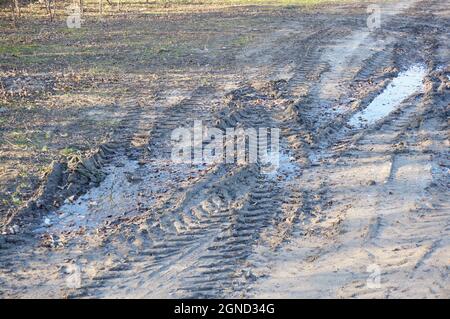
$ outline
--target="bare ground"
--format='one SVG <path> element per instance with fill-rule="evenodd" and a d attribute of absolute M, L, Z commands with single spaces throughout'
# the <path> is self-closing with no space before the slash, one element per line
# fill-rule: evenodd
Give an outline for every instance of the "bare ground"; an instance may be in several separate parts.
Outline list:
<path fill-rule="evenodd" d="M 2 192 L 21 194 L 23 203 L 5 202 L 2 211 L 4 233 L 0 239 L 0 293 L 3 298 L 22 297 L 135 297 L 139 298 L 174 297 L 401 298 L 449 298 L 450 223 L 448 160 L 449 53 L 448 48 L 449 10 L 443 1 L 402 1 L 382 4 L 382 28 L 370 33 L 366 25 L 366 4 L 323 5 L 311 8 L 244 7 L 207 12 L 135 17 L 132 21 L 118 17 L 101 22 L 87 21 L 90 32 L 65 36 L 46 27 L 39 34 L 51 33 L 60 47 L 33 55 L 6 53 L 2 65 L 2 82 L 9 86 L 12 80 L 32 74 L 27 83 L 44 83 L 37 71 L 52 67 L 54 85 L 42 87 L 46 95 L 39 93 L 17 97 L 5 96 L 5 120 L 18 122 L 2 128 L 2 170 Z M 277 175 L 262 175 L 258 166 L 217 164 L 205 166 L 177 165 L 170 161 L 170 132 L 179 126 L 191 126 L 195 119 L 213 127 L 280 127 L 283 157 Z M 398 76 L 416 64 L 424 69 L 423 88 L 411 95 L 375 123 L 356 127 L 350 125 L 352 117 L 365 108 Z M 24 165 L 28 172 L 39 171 L 38 158 L 46 165 L 57 159 L 42 180 L 30 173 L 29 195 L 17 190 L 17 164 Z M 41 145 L 27 135 L 34 132 L 50 132 L 49 142 Z M 375 287 L 367 283 L 378 272 L 380 281 Z M 29 40 L 44 45 L 46 37 Z M 114 34 L 124 37 L 112 44 Z"/>

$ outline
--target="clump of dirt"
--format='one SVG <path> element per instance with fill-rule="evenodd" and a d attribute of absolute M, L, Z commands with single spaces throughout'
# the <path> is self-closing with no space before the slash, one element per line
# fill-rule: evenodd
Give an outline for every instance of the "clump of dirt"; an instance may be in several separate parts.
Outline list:
<path fill-rule="evenodd" d="M 58 161 L 54 161 L 51 165 L 49 170 L 42 179 L 42 183 L 32 199 L 28 200 L 25 206 L 9 212 L 7 216 L 7 221 L 3 228 L 3 232 L 8 233 L 17 233 L 17 226 L 22 228 L 27 227 L 44 213 L 56 207 L 59 207 L 69 197 L 72 201 L 85 192 L 85 191 L 94 186 L 98 186 L 104 179 L 105 175 L 102 169 L 107 162 L 115 155 L 118 145 L 111 143 L 102 145 L 96 150 L 91 152 L 91 154 L 84 158 L 77 156 L 71 156 L 66 160 Z"/>

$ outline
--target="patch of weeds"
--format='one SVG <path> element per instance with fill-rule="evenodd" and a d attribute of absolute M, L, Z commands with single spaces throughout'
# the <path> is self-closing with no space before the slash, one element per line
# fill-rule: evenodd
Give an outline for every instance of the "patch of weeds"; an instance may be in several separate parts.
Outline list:
<path fill-rule="evenodd" d="M 48 174 L 52 171 L 52 164 L 48 164 L 50 165 L 43 166 L 39 168 L 39 173 L 43 176 L 47 175 Z"/>
<path fill-rule="evenodd" d="M 164 55 L 168 55 L 172 50 L 172 46 L 168 44 L 161 44 L 157 46 L 146 47 L 140 48 L 139 53 L 138 53 L 141 59 L 151 59 L 159 56 L 160 57 Z"/>
<path fill-rule="evenodd" d="M 13 131 L 9 135 L 5 140 L 9 143 L 20 148 L 26 149 L 31 147 L 40 150 L 47 151 L 47 143 L 51 137 L 51 132 L 45 131 L 36 131 L 30 132 Z"/>
<path fill-rule="evenodd" d="M 3 206 L 6 207 L 10 206 L 10 201 L 7 199 L 2 199 L 1 201 Z"/>
<path fill-rule="evenodd" d="M 82 72 L 86 75 L 84 76 L 105 77 L 109 77 L 113 78 L 115 77 L 117 78 L 121 71 L 120 66 L 114 65 L 114 61 L 112 60 L 108 60 L 104 59 L 99 61 L 94 65 L 90 66 L 84 71 Z"/>
<path fill-rule="evenodd" d="M 88 35 L 88 29 L 86 28 L 68 28 L 64 27 L 57 31 L 62 34 L 66 37 L 66 40 L 68 36 L 69 40 L 77 40 L 84 39 L 85 36 Z"/>
<path fill-rule="evenodd" d="M 26 194 L 27 190 L 29 190 L 31 185 L 27 182 L 22 179 L 26 179 L 25 180 L 29 177 L 27 172 L 23 170 L 21 170 L 18 175 L 18 176 L 22 181 L 17 185 L 15 191 L 10 196 L 10 201 L 13 205 L 17 206 L 21 206 L 24 202 L 23 197 L 24 199 L 24 194 Z"/>
<path fill-rule="evenodd" d="M 169 53 L 171 50 L 171 46 L 169 45 L 162 45 L 160 46 L 156 48 L 155 47 L 155 52 L 158 54 Z"/>
<path fill-rule="evenodd" d="M 214 77 L 211 75 L 203 77 L 202 77 L 200 81 L 200 82 L 202 86 L 207 86 L 212 85 L 210 84 L 214 82 Z"/>
<path fill-rule="evenodd" d="M 71 147 L 66 147 L 59 152 L 60 154 L 61 155 L 67 158 L 72 157 L 78 154 L 79 154 L 80 151 L 78 149 Z"/>
<path fill-rule="evenodd" d="M 26 133 L 18 131 L 13 131 L 12 133 L 11 131 L 9 142 L 15 145 L 16 146 L 24 148 L 31 146 L 32 144 L 31 140 L 27 137 Z"/>
<path fill-rule="evenodd" d="M 18 174 L 19 177 L 23 179 L 27 178 L 28 176 L 28 174 L 26 170 L 22 169 L 21 168 Z M 19 186 L 24 184 L 23 181 L 20 185 L 19 183 Z"/>
<path fill-rule="evenodd" d="M 242 35 L 232 40 L 231 44 L 232 46 L 243 47 L 248 45 L 253 39 L 253 37 L 249 35 Z"/>
<path fill-rule="evenodd" d="M 34 53 L 37 47 L 36 45 L 24 44 L 14 44 L 16 45 L 8 44 L 0 44 L 0 55 L 3 54 L 7 54 L 17 56 L 25 55 Z"/>
<path fill-rule="evenodd" d="M 23 201 L 20 197 L 20 193 L 17 191 L 15 192 L 11 195 L 11 203 L 16 206 L 18 206 L 22 205 Z"/>

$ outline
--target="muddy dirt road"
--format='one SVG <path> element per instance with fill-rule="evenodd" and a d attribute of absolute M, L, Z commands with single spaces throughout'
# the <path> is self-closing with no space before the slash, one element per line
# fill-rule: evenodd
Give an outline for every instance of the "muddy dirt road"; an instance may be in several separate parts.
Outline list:
<path fill-rule="evenodd" d="M 367 28 L 367 4 L 325 5 L 312 12 L 282 11 L 251 37 L 251 43 L 231 52 L 221 69 L 215 68 L 215 60 L 194 72 L 211 75 L 209 81 L 193 81 L 194 73 L 179 75 L 183 80 L 168 82 L 149 98 L 145 96 L 145 89 L 135 88 L 136 97 L 121 102 L 129 106 L 118 134 L 73 174 L 69 184 L 83 191 L 66 199 L 60 207 L 46 209 L 24 227 L 20 214 L 11 219 L 0 239 L 0 297 L 164 298 L 247 297 L 324 298 L 354 297 L 399 298 L 409 297 L 450 298 L 450 234 L 448 109 L 449 105 L 450 72 L 449 57 L 450 11 L 445 1 L 425 1 L 399 1 L 381 4 L 381 28 L 371 31 Z M 262 174 L 258 164 L 243 165 L 219 163 L 204 165 L 175 164 L 171 160 L 170 132 L 179 127 L 192 127 L 195 120 L 209 127 L 280 128 L 280 168 L 273 174 Z M 220 34 L 201 50 L 213 57 L 220 48 Z M 95 187 L 80 186 L 100 176 L 102 181 Z M 58 187 L 50 186 L 47 195 L 59 192 Z"/>

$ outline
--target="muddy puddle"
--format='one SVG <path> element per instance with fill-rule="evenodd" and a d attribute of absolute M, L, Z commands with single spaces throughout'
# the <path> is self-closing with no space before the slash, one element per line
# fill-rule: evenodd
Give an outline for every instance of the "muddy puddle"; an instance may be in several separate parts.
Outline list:
<path fill-rule="evenodd" d="M 99 186 L 91 189 L 85 194 L 74 200 L 67 200 L 60 208 L 49 213 L 43 218 L 40 226 L 36 230 L 37 234 L 47 232 L 52 233 L 73 232 L 81 229 L 89 233 L 107 224 L 135 216 L 166 199 L 168 195 L 194 179 L 206 174 L 215 165 L 195 165 L 180 163 L 174 163 L 170 160 L 155 160 L 144 164 L 126 158 L 118 159 L 116 164 L 103 168 L 107 176 Z M 291 180 L 300 174 L 300 168 L 288 152 L 281 152 L 276 167 L 272 167 L 270 171 L 264 174 L 267 179 L 282 182 Z"/>
<path fill-rule="evenodd" d="M 412 66 L 407 70 L 401 73 L 395 78 L 392 81 L 381 94 L 376 97 L 366 108 L 358 112 L 351 117 L 349 121 L 350 126 L 357 129 L 363 128 L 372 125 L 387 116 L 398 108 L 400 104 L 413 94 L 422 92 L 423 88 L 423 80 L 428 71 L 425 66 L 421 64 L 417 64 Z"/>
<path fill-rule="evenodd" d="M 116 164 L 105 168 L 107 176 L 100 186 L 90 189 L 87 193 L 72 201 L 67 200 L 63 206 L 56 210 L 51 212 L 44 217 L 41 226 L 35 232 L 52 232 L 75 231 L 82 229 L 88 232 L 121 218 L 129 218 L 135 216 L 161 201 L 173 190 L 177 189 L 191 179 L 199 176 L 201 172 L 207 170 L 204 165 L 175 164 L 170 161 L 156 160 L 144 164 L 124 158 Z"/>
<path fill-rule="evenodd" d="M 275 158 L 270 161 L 277 164 L 269 167 L 264 171 L 263 169 L 263 173 L 267 179 L 272 180 L 285 181 L 289 181 L 298 177 L 301 173 L 301 169 L 300 165 L 296 162 L 294 157 L 289 152 L 285 151 L 281 151 L 279 155 Z"/>

